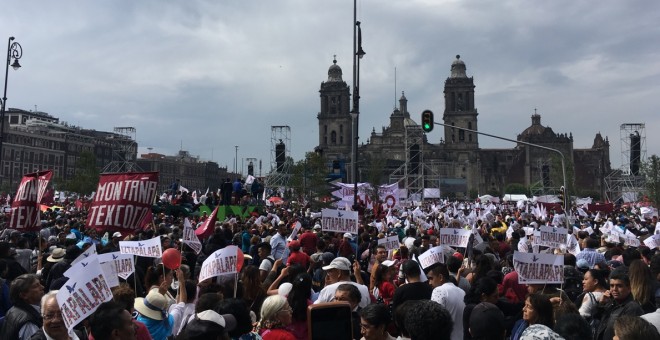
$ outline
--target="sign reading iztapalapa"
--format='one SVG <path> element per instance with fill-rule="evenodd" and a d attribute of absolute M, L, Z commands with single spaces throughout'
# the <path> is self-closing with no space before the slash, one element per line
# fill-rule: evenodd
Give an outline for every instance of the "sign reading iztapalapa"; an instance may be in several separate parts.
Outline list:
<path fill-rule="evenodd" d="M 120 241 L 119 244 L 120 253 L 140 256 L 147 257 L 153 257 L 158 258 L 162 257 L 162 252 L 160 236 L 157 236 L 151 239 L 139 241 Z"/>
<path fill-rule="evenodd" d="M 158 172 L 146 172 L 142 173 L 132 173 L 102 174 L 99 181 L 94 200 L 90 208 L 87 223 L 87 228 L 94 228 L 101 232 L 110 231 L 125 231 L 130 233 L 139 229 L 141 222 L 151 209 L 152 205 L 157 194 L 158 178 Z"/>
<path fill-rule="evenodd" d="M 394 235 L 395 236 L 390 236 L 385 238 L 379 239 L 377 242 L 378 245 L 384 245 L 387 251 L 398 249 L 400 248 L 400 244 L 399 241 L 398 236 Z"/>
<path fill-rule="evenodd" d="M 236 273 L 237 271 L 238 247 L 232 245 L 216 251 L 205 260 L 202 265 L 198 281 L 201 282 L 209 278 L 221 275 Z"/>
<path fill-rule="evenodd" d="M 568 233 L 567 229 L 562 227 L 544 226 L 539 227 L 540 237 L 535 237 L 534 241 L 536 245 L 545 246 L 552 248 L 559 248 L 563 246 L 566 246 Z"/>
<path fill-rule="evenodd" d="M 440 234 L 440 244 L 453 247 L 467 247 L 472 231 L 463 229 L 451 228 L 439 228 Z"/>
<path fill-rule="evenodd" d="M 533 253 L 522 253 L 514 250 L 514 268 L 518 275 L 518 280 L 520 284 L 560 284 L 564 282 L 564 256 L 560 255 Z"/>
<path fill-rule="evenodd" d="M 436 263 L 444 263 L 443 246 L 437 246 L 426 251 L 418 257 L 419 262 L 423 269 L 425 269 Z"/>
<path fill-rule="evenodd" d="M 337 210 L 329 209 L 322 209 L 322 221 L 321 223 L 323 231 L 329 231 L 333 232 L 357 234 L 358 232 L 358 212 L 356 211 Z"/>

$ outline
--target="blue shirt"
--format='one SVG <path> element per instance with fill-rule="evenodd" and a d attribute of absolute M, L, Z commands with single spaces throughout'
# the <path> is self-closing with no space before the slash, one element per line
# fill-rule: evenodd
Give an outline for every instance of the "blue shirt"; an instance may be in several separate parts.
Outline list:
<path fill-rule="evenodd" d="M 606 262 L 606 260 L 603 254 L 597 252 L 595 249 L 591 248 L 586 248 L 580 252 L 576 257 L 576 260 L 584 259 L 589 265 L 590 268 L 593 268 L 596 263 L 602 262 Z"/>
<path fill-rule="evenodd" d="M 172 335 L 174 320 L 172 314 L 168 314 L 168 320 L 155 320 L 144 316 L 140 314 L 137 318 L 137 321 L 144 323 L 152 337 L 153 340 L 166 340 L 168 336 Z"/>

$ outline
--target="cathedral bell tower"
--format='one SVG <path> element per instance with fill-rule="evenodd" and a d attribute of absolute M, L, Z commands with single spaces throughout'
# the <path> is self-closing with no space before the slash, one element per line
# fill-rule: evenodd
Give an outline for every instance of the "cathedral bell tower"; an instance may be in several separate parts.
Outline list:
<path fill-rule="evenodd" d="M 320 99 L 321 109 L 317 116 L 319 124 L 319 146 L 317 148 L 327 160 L 343 160 L 347 162 L 350 159 L 352 147 L 352 119 L 350 113 L 350 90 L 348 85 L 342 78 L 342 70 L 337 64 L 336 56 L 328 70 L 328 77 L 327 81 L 321 83 L 320 90 Z"/>
<path fill-rule="evenodd" d="M 446 79 L 444 91 L 445 107 L 443 117 L 444 124 L 466 128 L 472 130 L 478 130 L 477 123 L 477 118 L 478 114 L 474 104 L 474 91 L 475 85 L 472 77 L 467 77 L 465 63 L 460 59 L 460 55 L 456 55 L 456 59 L 451 66 L 451 75 Z M 454 149 L 471 150 L 478 149 L 478 134 L 456 129 L 449 127 L 444 127 L 445 146 L 449 149 Z"/>

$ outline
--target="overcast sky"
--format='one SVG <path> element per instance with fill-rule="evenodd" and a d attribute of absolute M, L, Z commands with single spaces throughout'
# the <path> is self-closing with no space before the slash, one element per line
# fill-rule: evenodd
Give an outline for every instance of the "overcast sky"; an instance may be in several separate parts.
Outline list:
<path fill-rule="evenodd" d="M 8 107 L 42 111 L 84 128 L 110 131 L 116 126 L 135 126 L 140 152 L 176 153 L 180 148 L 233 170 L 235 145 L 239 146 L 237 159 L 252 157 L 263 160 L 263 173 L 270 169 L 271 125 L 290 125 L 292 142 L 291 155 L 296 161 L 318 144 L 319 89 L 335 54 L 347 82 L 351 82 L 353 1 L 345 0 L 158 1 L 154 0 L 64 1 L 21 1 L 5 3 L 0 15 L 0 39 L 14 35 L 23 48 L 22 69 L 9 72 Z M 442 116 L 444 83 L 456 54 L 460 54 L 476 84 L 475 97 L 481 131 L 513 138 L 531 124 L 535 107 L 542 116 L 542 124 L 559 133 L 573 133 L 576 148 L 590 148 L 597 131 L 610 138 L 613 168 L 621 166 L 620 124 L 645 122 L 647 155 L 660 154 L 660 98 L 660 3 L 656 1 L 522 1 L 358 0 L 358 20 L 362 21 L 364 57 L 361 66 L 360 142 L 365 142 L 372 129 L 387 125 L 396 101 L 404 90 L 412 118 L 419 122 L 420 111 L 431 108 L 439 121 Z M 480 148 L 510 148 L 514 144 L 480 137 Z M 443 137 L 439 126 L 428 137 L 435 144 Z"/>

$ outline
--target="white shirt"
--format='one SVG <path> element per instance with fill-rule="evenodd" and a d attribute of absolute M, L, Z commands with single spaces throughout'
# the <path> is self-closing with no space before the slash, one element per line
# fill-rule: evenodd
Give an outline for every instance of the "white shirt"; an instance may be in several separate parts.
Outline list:
<path fill-rule="evenodd" d="M 440 286 L 435 288 L 432 293 L 431 300 L 438 303 L 447 309 L 452 317 L 454 325 L 451 335 L 451 340 L 463 340 L 463 313 L 465 306 L 464 300 L 465 292 L 460 288 L 456 286 L 451 282 L 447 282 Z"/>
<path fill-rule="evenodd" d="M 321 290 L 317 299 L 314 304 L 325 302 L 330 302 L 334 301 L 335 293 L 338 286 L 342 284 L 352 284 L 358 288 L 360 292 L 361 296 L 361 300 L 358 306 L 363 308 L 370 304 L 371 300 L 368 289 L 365 285 L 363 285 L 350 281 L 341 281 L 336 283 L 329 285 L 325 287 Z"/>
<path fill-rule="evenodd" d="M 68 334 L 71 340 L 81 340 L 73 330 L 69 333 Z M 47 340 L 55 340 L 55 339 L 48 335 L 48 334 L 44 328 L 42 326 L 42 331 L 43 331 L 45 336 Z"/>
<path fill-rule="evenodd" d="M 262 260 L 259 267 L 260 270 L 268 272 L 272 270 L 272 265 L 273 267 L 274 260 L 273 256 L 269 255 L 268 254 L 267 258 Z M 267 259 L 271 259 L 273 260 L 272 262 L 269 260 Z"/>
<path fill-rule="evenodd" d="M 178 335 L 180 331 L 186 323 L 189 316 L 195 314 L 195 303 L 187 303 L 179 302 L 171 305 L 168 312 L 173 316 L 174 321 L 172 334 Z"/>

